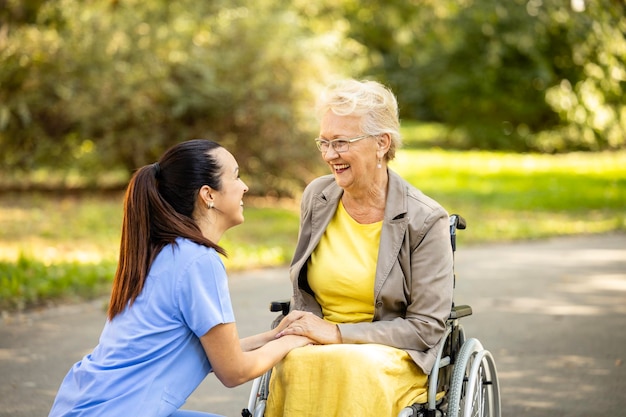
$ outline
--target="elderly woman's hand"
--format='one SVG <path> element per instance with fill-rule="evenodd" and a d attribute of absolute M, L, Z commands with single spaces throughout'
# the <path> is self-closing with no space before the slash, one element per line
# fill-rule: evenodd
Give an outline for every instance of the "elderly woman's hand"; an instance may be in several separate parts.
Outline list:
<path fill-rule="evenodd" d="M 286 335 L 296 335 L 305 336 L 319 344 L 333 344 L 342 343 L 341 334 L 337 325 L 324 320 L 311 313 L 305 312 L 299 312 L 303 313 L 296 318 L 295 314 L 290 323 L 282 330 L 277 333 L 276 337 L 280 337 Z M 281 321 L 280 325 L 284 324 Z M 283 321 L 288 317 L 288 315 Z"/>
<path fill-rule="evenodd" d="M 278 333 L 285 329 L 292 323 L 303 316 L 308 313 L 302 311 L 301 311 L 296 310 L 292 311 L 280 321 L 280 322 L 274 329 L 274 333 Z M 280 336 L 275 336 L 278 337 Z"/>

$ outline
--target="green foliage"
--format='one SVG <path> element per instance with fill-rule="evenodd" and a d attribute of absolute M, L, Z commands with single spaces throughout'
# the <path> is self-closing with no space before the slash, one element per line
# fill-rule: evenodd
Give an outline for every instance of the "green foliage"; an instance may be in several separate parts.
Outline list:
<path fill-rule="evenodd" d="M 626 147 L 626 102 L 623 89 L 626 78 L 626 4 L 613 0 L 585 1 L 586 9 L 580 12 L 573 10 L 569 2 L 558 0 L 529 1 L 523 0 L 500 1 L 492 0 L 386 2 L 372 0 L 363 2 L 343 2 L 345 15 L 353 23 L 348 35 L 363 43 L 369 53 L 370 64 L 363 74 L 386 82 L 398 93 L 403 118 L 439 122 L 448 125 L 450 134 L 445 145 L 460 148 L 554 151 L 620 149 Z"/>
<path fill-rule="evenodd" d="M 325 47 L 302 28 L 299 16 L 270 2 L 169 2 L 107 1 L 79 2 L 66 0 L 46 3 L 37 11 L 37 25 L 14 25 L 0 38 L 0 147 L 6 168 L 25 172 L 42 166 L 59 167 L 78 167 L 94 177 L 107 170 L 123 167 L 129 172 L 142 165 L 153 162 L 166 148 L 182 140 L 200 137 L 218 140 L 237 155 L 243 172 L 264 172 L 263 181 L 248 179 L 255 193 L 290 193 L 302 187 L 304 180 L 314 175 L 314 146 L 302 146 L 314 133 L 311 107 L 313 100 L 311 91 L 325 80 L 333 66 L 323 51 Z"/>
<path fill-rule="evenodd" d="M 38 11 L 47 0 L 2 0 L 0 3 L 0 23 L 25 24 L 31 24 L 36 23 Z"/>
<path fill-rule="evenodd" d="M 571 2 L 559 0 L 370 0 L 358 1 L 256 0 L 177 1 L 99 0 L 86 1 L 4 0 L 0 12 L 0 184 L 24 184 L 24 174 L 54 172 L 53 185 L 99 188 L 105 184 L 124 184 L 135 168 L 154 161 L 165 149 L 182 140 L 201 137 L 218 140 L 236 154 L 253 195 L 294 196 L 319 170 L 316 152 L 310 141 L 318 128 L 313 117 L 314 92 L 332 78 L 346 75 L 379 80 L 391 86 L 398 95 L 402 117 L 442 125 L 436 143 L 450 148 L 528 150 L 550 153 L 583 150 L 609 150 L 626 148 L 626 38 L 626 4 L 616 0 L 584 1 L 585 11 L 573 10 Z"/>
<path fill-rule="evenodd" d="M 555 129 L 537 134 L 533 139 L 533 143 L 537 149 L 544 151 L 558 151 L 574 149 L 595 150 L 625 148 L 626 144 L 626 103 L 624 87 L 626 82 L 626 3 L 610 0 L 587 2 L 587 12 L 576 15 L 577 19 L 566 20 L 554 12 L 551 17 L 562 20 L 566 26 L 572 51 L 565 61 L 561 55 L 554 62 L 565 73 L 546 90 L 546 101 L 562 121 Z M 555 39 L 563 34 L 552 32 L 551 37 Z M 567 76 L 574 71 L 577 76 Z"/>

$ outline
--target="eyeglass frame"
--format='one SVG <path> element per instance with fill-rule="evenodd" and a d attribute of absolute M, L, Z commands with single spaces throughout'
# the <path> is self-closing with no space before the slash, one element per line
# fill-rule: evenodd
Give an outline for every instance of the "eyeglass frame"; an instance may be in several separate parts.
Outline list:
<path fill-rule="evenodd" d="M 343 153 L 349 151 L 350 145 L 351 143 L 367 138 L 377 136 L 375 135 L 371 135 L 367 134 L 369 135 L 364 135 L 353 138 L 348 139 L 338 138 L 340 139 L 328 140 L 319 138 L 319 137 L 314 140 L 320 152 L 325 153 L 332 147 L 333 150 L 338 153 Z M 336 149 L 334 144 L 340 142 L 345 142 L 347 146 L 345 150 L 340 151 Z M 327 145 L 326 150 L 323 150 L 322 147 L 323 145 Z"/>

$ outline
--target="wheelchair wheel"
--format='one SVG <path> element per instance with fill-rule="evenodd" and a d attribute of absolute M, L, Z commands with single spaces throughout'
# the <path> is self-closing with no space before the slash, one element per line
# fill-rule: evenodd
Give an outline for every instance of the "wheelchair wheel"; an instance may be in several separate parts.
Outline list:
<path fill-rule="evenodd" d="M 448 410 L 448 417 L 500 417 L 500 399 L 499 384 L 494 359 L 490 352 L 484 349 L 478 340 L 473 338 L 466 341 L 458 354 L 451 380 Z"/>
<path fill-rule="evenodd" d="M 266 405 L 269 394 L 269 382 L 272 370 L 270 370 L 253 381 L 253 383 L 248 403 L 248 407 L 242 410 L 242 416 L 249 417 L 263 417 L 265 412 Z"/>

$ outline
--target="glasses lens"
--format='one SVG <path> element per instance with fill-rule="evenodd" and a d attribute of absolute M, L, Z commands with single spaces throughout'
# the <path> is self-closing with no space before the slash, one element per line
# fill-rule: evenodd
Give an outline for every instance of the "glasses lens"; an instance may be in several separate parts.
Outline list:
<path fill-rule="evenodd" d="M 317 139 L 315 141 L 318 148 L 321 152 L 326 152 L 328 149 L 329 145 L 328 141 Z"/>
<path fill-rule="evenodd" d="M 349 142 L 344 140 L 336 140 L 332 142 L 334 150 L 338 153 L 345 152 L 348 150 L 349 146 Z"/>

